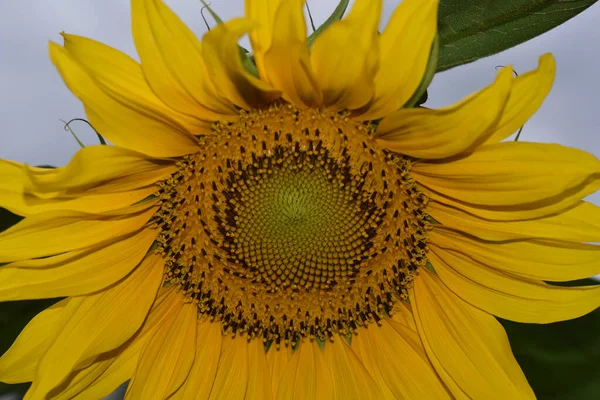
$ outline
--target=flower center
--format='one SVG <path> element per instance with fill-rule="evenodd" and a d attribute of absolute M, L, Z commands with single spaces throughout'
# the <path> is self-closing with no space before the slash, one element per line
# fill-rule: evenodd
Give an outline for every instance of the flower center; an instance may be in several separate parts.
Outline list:
<path fill-rule="evenodd" d="M 315 144 L 310 141 L 306 150 L 276 146 L 273 156 L 261 156 L 256 158 L 256 167 L 252 164 L 242 167 L 243 174 L 231 173 L 217 203 L 223 202 L 225 206 L 218 213 L 218 227 L 222 241 L 221 247 L 228 253 L 228 259 L 253 281 L 268 286 L 273 293 L 290 288 L 294 290 L 317 288 L 325 290 L 330 289 L 342 278 L 357 275 L 362 260 L 371 258 L 374 254 L 372 239 L 385 214 L 370 197 L 376 197 L 378 193 L 363 190 L 364 180 L 350 172 L 350 165 L 343 160 L 339 162 L 331 158 L 320 140 Z M 213 211 L 220 207 L 214 204 Z"/>
<path fill-rule="evenodd" d="M 165 260 L 167 283 L 179 285 L 198 306 L 199 317 L 220 321 L 225 333 L 244 334 L 251 338 L 260 337 L 265 341 L 295 345 L 303 337 L 315 337 L 320 340 L 332 339 L 336 333 L 349 334 L 362 325 L 377 321 L 393 312 L 393 303 L 406 298 L 413 272 L 425 264 L 427 216 L 424 210 L 427 199 L 416 187 L 410 176 L 410 160 L 381 149 L 373 142 L 371 126 L 354 122 L 342 115 L 315 110 L 298 110 L 288 105 L 273 104 L 269 109 L 243 113 L 236 123 L 214 125 L 214 135 L 203 137 L 202 151 L 185 157 L 178 163 L 179 170 L 163 183 L 159 192 L 160 208 L 154 220 L 160 229 L 157 241 Z"/>

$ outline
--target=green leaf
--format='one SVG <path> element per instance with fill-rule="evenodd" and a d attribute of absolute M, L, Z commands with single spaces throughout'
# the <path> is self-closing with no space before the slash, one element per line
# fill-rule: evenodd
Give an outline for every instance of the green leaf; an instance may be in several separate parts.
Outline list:
<path fill-rule="evenodd" d="M 308 47 L 311 48 L 313 44 L 317 37 L 331 25 L 336 22 L 341 20 L 349 4 L 349 0 L 341 0 L 338 5 L 334 11 L 325 22 L 307 38 L 308 42 Z"/>
<path fill-rule="evenodd" d="M 600 376 L 598 372 L 600 364 L 600 308 L 591 313 L 577 319 L 549 324 L 526 324 L 498 319 L 506 330 L 515 356 L 539 400 L 591 400 L 600 398 Z M 585 285 L 600 284 L 590 279 L 564 283 L 560 285 Z"/>
<path fill-rule="evenodd" d="M 513 0 L 509 1 L 493 0 L 440 0 L 438 23 L 438 31 L 441 41 L 440 58 L 437 71 L 441 71 L 491 55 L 515 46 L 544 33 L 570 19 L 594 4 L 598 0 Z"/>

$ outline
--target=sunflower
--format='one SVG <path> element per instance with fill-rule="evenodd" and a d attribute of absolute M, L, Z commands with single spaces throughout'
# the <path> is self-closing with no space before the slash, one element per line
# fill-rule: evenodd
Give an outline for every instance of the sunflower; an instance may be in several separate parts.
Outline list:
<path fill-rule="evenodd" d="M 494 316 L 521 322 L 546 323 L 579 317 L 600 306 L 600 287 L 557 287 L 544 281 L 568 281 L 600 273 L 600 237 L 600 209 L 581 199 L 600 188 L 600 161 L 586 152 L 553 144 L 503 142 L 537 110 L 553 84 L 555 65 L 551 55 L 542 55 L 537 69 L 516 77 L 507 66 L 488 87 L 451 106 L 439 110 L 409 107 L 424 78 L 436 36 L 437 0 L 404 0 L 395 10 L 385 30 L 379 35 L 381 0 L 357 0 L 346 18 L 332 24 L 309 45 L 301 0 L 246 0 L 246 17 L 219 24 L 199 40 L 161 0 L 132 0 L 133 35 L 141 63 L 114 49 L 87 38 L 63 33 L 64 45 L 50 43 L 50 56 L 70 90 L 83 102 L 90 123 L 113 144 L 83 147 L 64 168 L 42 169 L 7 160 L 0 163 L 0 205 L 26 218 L 0 236 L 0 301 L 61 297 L 59 302 L 35 316 L 0 360 L 0 380 L 8 383 L 33 382 L 26 399 L 98 399 L 128 380 L 127 399 L 424 399 L 428 398 L 527 399 L 535 397 L 512 353 L 505 332 Z M 246 33 L 251 37 L 252 59 L 240 49 L 237 40 Z"/>

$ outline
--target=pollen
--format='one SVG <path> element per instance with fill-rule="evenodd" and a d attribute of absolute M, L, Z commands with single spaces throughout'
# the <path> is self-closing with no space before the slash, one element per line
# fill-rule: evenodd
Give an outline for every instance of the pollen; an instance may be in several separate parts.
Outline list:
<path fill-rule="evenodd" d="M 212 134 L 202 138 L 202 151 L 179 160 L 177 172 L 160 184 L 160 207 L 153 221 L 159 230 L 157 245 L 165 260 L 166 284 L 177 285 L 198 308 L 198 318 L 221 322 L 224 334 L 245 335 L 250 339 L 258 338 L 269 344 L 294 346 L 304 338 L 332 340 L 336 334 L 351 335 L 361 326 L 378 321 L 393 313 L 395 303 L 406 299 L 414 273 L 426 264 L 428 217 L 424 210 L 427 200 L 410 177 L 411 160 L 378 148 L 373 139 L 373 126 L 350 120 L 347 115 L 311 109 L 299 110 L 287 104 L 273 104 L 269 108 L 242 113 L 236 122 L 215 124 Z"/>

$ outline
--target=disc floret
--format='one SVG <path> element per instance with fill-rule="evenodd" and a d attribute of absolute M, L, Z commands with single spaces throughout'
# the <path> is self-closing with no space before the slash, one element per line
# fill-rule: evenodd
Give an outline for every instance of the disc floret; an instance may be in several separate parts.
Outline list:
<path fill-rule="evenodd" d="M 160 230 L 157 243 L 166 260 L 166 280 L 182 289 L 198 306 L 199 317 L 221 322 L 224 332 L 293 345 L 303 338 L 332 339 L 336 333 L 348 334 L 370 322 L 376 322 L 393 312 L 395 302 L 407 298 L 407 291 L 415 271 L 426 263 L 427 216 L 424 210 L 427 199 L 418 189 L 410 176 L 411 160 L 381 149 L 373 142 L 371 125 L 354 122 L 344 115 L 311 109 L 299 110 L 287 104 L 273 104 L 270 108 L 241 113 L 238 122 L 214 125 L 214 135 L 203 137 L 202 151 L 187 156 L 178 162 L 178 171 L 162 183 L 159 193 L 160 205 L 155 221 Z"/>

